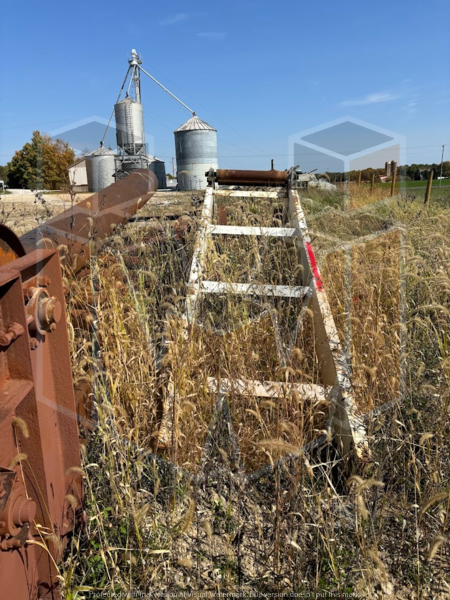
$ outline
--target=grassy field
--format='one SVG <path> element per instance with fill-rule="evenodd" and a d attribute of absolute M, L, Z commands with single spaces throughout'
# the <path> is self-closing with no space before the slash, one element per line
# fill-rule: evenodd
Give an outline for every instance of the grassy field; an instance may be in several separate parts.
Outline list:
<path fill-rule="evenodd" d="M 396 186 L 400 186 L 402 189 L 419 188 L 426 188 L 427 184 L 427 180 L 421 180 L 417 181 L 403 181 L 397 182 Z M 432 188 L 445 187 L 443 188 L 450 186 L 450 179 L 440 181 L 435 179 L 434 179 L 432 183 Z M 383 186 L 389 187 L 391 185 L 388 183 L 382 183 Z M 441 182 L 441 186 L 439 185 Z"/>
<path fill-rule="evenodd" d="M 321 198 L 321 203 L 332 206 L 336 205 L 349 208 L 359 208 L 390 197 L 391 183 L 376 183 L 372 193 L 370 183 L 363 183 L 359 186 L 353 182 L 349 184 L 337 184 L 337 191 L 334 193 L 325 193 L 319 190 L 311 188 L 308 193 L 310 198 Z M 395 195 L 407 198 L 411 201 L 423 202 L 425 197 L 426 182 L 421 181 L 417 182 L 396 182 Z M 430 200 L 432 202 L 436 201 L 441 205 L 446 203 L 450 204 L 450 187 L 445 187 L 443 181 L 443 187 L 433 184 Z M 412 184 L 420 184 L 418 187 Z"/>
<path fill-rule="evenodd" d="M 426 188 L 427 184 L 427 180 L 409 181 L 399 181 L 397 177 L 396 188 L 404 189 L 417 188 Z M 386 189 L 389 193 L 391 184 L 390 182 L 376 182 L 374 187 L 380 187 Z M 450 186 L 450 179 L 445 179 L 441 181 L 441 187 L 446 187 Z M 434 179 L 432 183 L 432 187 L 435 188 L 439 187 L 439 180 Z M 370 186 L 370 182 L 364 180 L 361 185 L 364 186 Z M 353 179 L 351 183 L 354 183 Z"/>
<path fill-rule="evenodd" d="M 351 189 L 353 208 L 348 210 L 348 196 L 342 191 L 330 194 L 310 189 L 302 200 L 339 334 L 351 357 L 353 390 L 366 426 L 373 460 L 349 474 L 346 457 L 333 445 L 316 457 L 298 454 L 278 466 L 255 473 L 255 468 L 270 463 L 320 432 L 323 423 L 313 421 L 309 405 L 293 395 L 284 406 L 235 404 L 232 421 L 245 462 L 243 471 L 229 434 L 212 418 L 213 406 L 205 382 L 215 360 L 228 378 L 260 375 L 260 361 L 272 364 L 274 378 L 304 378 L 306 354 L 300 337 L 293 348 L 297 363 L 282 369 L 271 360 L 273 324 L 262 319 L 253 322 L 250 309 L 245 309 L 245 336 L 212 336 L 208 330 L 185 337 L 179 318 L 184 309 L 185 286 L 196 230 L 196 218 L 192 216 L 191 196 L 159 197 L 143 210 L 160 218 L 117 230 L 91 266 L 98 275 L 98 292 L 92 296 L 90 279 L 77 282 L 66 269 L 67 309 L 75 382 L 95 379 L 94 405 L 99 425 L 82 452 L 88 525 L 73 536 L 59 571 L 66 599 L 95 598 L 95 594 L 188 593 L 213 597 L 219 592 L 294 592 L 308 596 L 407 599 L 450 597 L 450 211 L 448 190 L 434 190 L 431 204 L 424 208 L 422 197 L 408 193 L 387 200 L 383 189 L 368 197 L 367 191 Z M 172 449 L 156 449 L 161 398 L 173 385 L 184 400 L 177 409 L 179 435 Z M 225 264 L 212 248 L 208 266 L 217 276 L 234 278 L 254 271 L 259 249 L 249 246 L 246 253 Z M 296 272 L 287 248 L 265 247 L 261 266 L 277 283 Z M 182 238 L 174 239 L 172 213 L 191 212 L 190 228 Z M 243 309 L 230 300 L 223 306 L 222 317 L 242 319 Z M 251 225 L 256 217 L 238 206 L 232 218 Z M 274 443 L 261 446 L 255 436 L 260 431 Z M 206 444 L 206 461 L 203 449 L 210 425 L 214 434 Z M 289 320 L 289 310 L 280 305 L 279 315 Z M 80 310 L 88 314 L 87 322 L 79 322 Z M 162 229 L 168 234 L 164 239 L 154 233 Z M 5 213 L 15 224 L 18 214 Z M 167 350 L 158 358 L 158 348 Z"/>

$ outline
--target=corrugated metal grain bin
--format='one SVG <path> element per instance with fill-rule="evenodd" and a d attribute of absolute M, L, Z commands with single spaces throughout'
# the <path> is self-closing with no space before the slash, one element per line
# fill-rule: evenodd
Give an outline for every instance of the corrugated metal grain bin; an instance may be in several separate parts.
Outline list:
<path fill-rule="evenodd" d="M 205 189 L 207 185 L 205 173 L 211 168 L 218 169 L 217 142 L 217 130 L 212 127 L 203 121 L 195 115 L 182 125 L 174 132 L 176 153 L 178 186 L 180 191 Z"/>
<path fill-rule="evenodd" d="M 104 147 L 100 147 L 85 157 L 88 190 L 95 193 L 105 188 L 114 183 L 115 165 L 115 155 L 113 151 Z"/>
<path fill-rule="evenodd" d="M 128 97 L 114 105 L 115 107 L 116 133 L 118 146 L 127 154 L 134 155 L 139 153 L 144 147 L 145 141 L 144 128 L 143 109 L 142 105 Z"/>
<path fill-rule="evenodd" d="M 166 178 L 165 163 L 161 160 L 156 157 L 148 155 L 149 165 L 149 170 L 153 172 L 156 176 L 158 180 L 158 189 L 166 189 L 167 187 Z"/>

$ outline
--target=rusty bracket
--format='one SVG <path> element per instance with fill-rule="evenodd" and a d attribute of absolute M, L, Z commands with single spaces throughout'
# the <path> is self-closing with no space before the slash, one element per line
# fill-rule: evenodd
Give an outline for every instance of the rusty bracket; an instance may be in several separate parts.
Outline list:
<path fill-rule="evenodd" d="M 0 334 L 0 346 L 4 347 L 9 346 L 14 339 L 16 339 L 25 332 L 24 328 L 20 323 L 12 322 L 9 326 L 5 332 Z"/>
<path fill-rule="evenodd" d="M 26 290 L 26 295 L 28 299 L 26 306 L 27 320 L 30 329 L 30 333 L 34 334 L 39 333 L 42 337 L 47 332 L 51 332 L 56 330 L 56 324 L 60 321 L 62 314 L 62 309 L 61 302 L 54 296 L 50 296 L 47 290 L 41 287 L 35 287 L 29 286 Z"/>
<path fill-rule="evenodd" d="M 17 485 L 18 481 L 17 474 L 14 470 L 4 468 L 0 468 L 0 550 L 5 551 L 23 546 L 27 540 L 31 525 L 36 513 L 36 504 L 31 499 L 27 498 L 21 485 Z"/>

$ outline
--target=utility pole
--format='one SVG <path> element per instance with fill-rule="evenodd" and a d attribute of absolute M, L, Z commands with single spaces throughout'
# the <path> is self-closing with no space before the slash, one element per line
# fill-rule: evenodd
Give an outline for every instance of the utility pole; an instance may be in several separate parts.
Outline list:
<path fill-rule="evenodd" d="M 442 149 L 441 162 L 440 174 L 439 187 L 441 187 L 442 179 L 443 167 L 443 163 L 444 153 L 445 145 L 446 144 L 442 145 Z"/>
<path fill-rule="evenodd" d="M 172 174 L 174 178 L 175 176 L 175 170 L 174 157 L 172 157 Z"/>

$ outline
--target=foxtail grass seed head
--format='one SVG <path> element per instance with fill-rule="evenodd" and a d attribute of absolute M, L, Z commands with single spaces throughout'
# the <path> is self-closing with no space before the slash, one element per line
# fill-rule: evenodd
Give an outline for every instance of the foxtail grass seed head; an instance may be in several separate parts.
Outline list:
<path fill-rule="evenodd" d="M 8 467 L 9 469 L 13 469 L 19 464 L 28 460 L 28 458 L 27 454 L 23 453 L 19 453 L 12 459 Z"/>
<path fill-rule="evenodd" d="M 71 494 L 69 494 L 65 496 L 64 500 L 69 504 L 72 509 L 73 510 L 74 510 L 79 506 L 79 502 L 77 498 L 73 495 Z"/>
<path fill-rule="evenodd" d="M 439 550 L 448 540 L 445 536 L 441 535 L 437 535 L 433 540 L 430 545 L 430 548 L 427 555 L 427 559 L 428 561 L 432 561 L 435 557 Z"/>
<path fill-rule="evenodd" d="M 83 469 L 81 467 L 77 466 L 72 466 L 66 470 L 66 475 L 78 475 L 82 477 L 86 474 L 85 473 Z"/>
<path fill-rule="evenodd" d="M 181 533 L 186 533 L 190 528 L 193 522 L 195 513 L 195 509 L 196 505 L 194 500 L 192 498 L 190 499 L 189 500 L 189 506 L 182 523 L 181 528 Z"/>
<path fill-rule="evenodd" d="M 29 436 L 29 431 L 27 423 L 21 418 L 19 417 L 14 417 L 12 421 L 12 423 L 13 427 L 19 430 L 24 438 L 27 439 Z"/>

